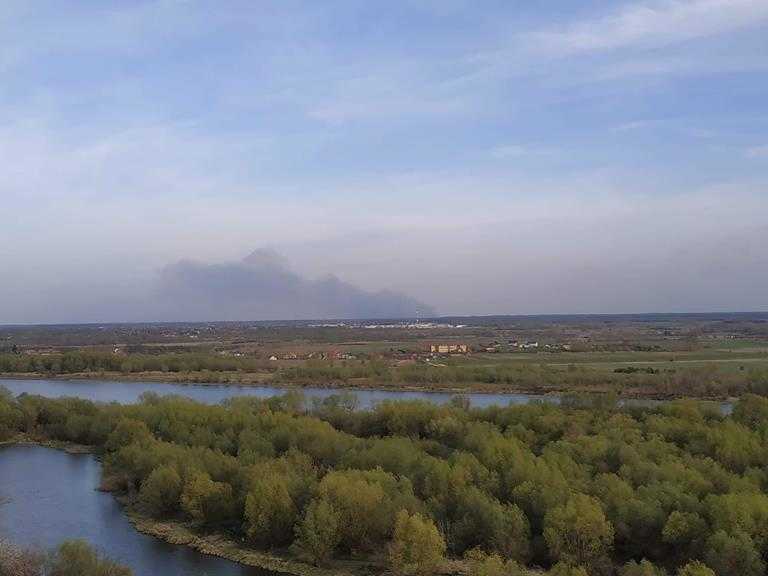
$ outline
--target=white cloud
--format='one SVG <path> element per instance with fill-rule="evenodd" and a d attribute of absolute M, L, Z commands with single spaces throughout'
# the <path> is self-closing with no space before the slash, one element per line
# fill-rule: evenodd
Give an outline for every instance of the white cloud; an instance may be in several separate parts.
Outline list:
<path fill-rule="evenodd" d="M 490 150 L 491 156 L 497 159 L 506 159 L 526 157 L 537 156 L 549 156 L 555 153 L 553 149 L 536 146 L 532 146 L 515 144 L 498 145 Z"/>
<path fill-rule="evenodd" d="M 612 12 L 600 11 L 585 19 L 542 24 L 526 30 L 510 30 L 496 42 L 491 41 L 466 54 L 460 63 L 464 73 L 457 76 L 455 83 L 475 92 L 505 82 L 514 82 L 521 100 L 500 100 L 499 107 L 512 102 L 519 108 L 534 99 L 539 101 L 597 86 L 612 92 L 640 90 L 650 92 L 667 79 L 726 73 L 755 73 L 768 69 L 768 60 L 763 57 L 764 41 L 758 38 L 759 31 L 768 24 L 768 3 L 764 0 L 643 0 L 626 4 Z M 640 84 L 628 84 L 627 79 L 639 79 Z"/>
<path fill-rule="evenodd" d="M 633 131 L 641 129 L 648 127 L 652 123 L 648 121 L 639 120 L 635 121 L 630 121 L 619 125 L 614 127 L 613 131 L 618 132 L 622 132 Z"/>
<path fill-rule="evenodd" d="M 529 153 L 529 149 L 520 145 L 503 145 L 495 147 L 491 150 L 491 154 L 493 157 L 501 159 L 506 158 L 511 158 L 524 156 Z"/>
<path fill-rule="evenodd" d="M 611 15 L 578 22 L 557 30 L 547 30 L 531 33 L 527 38 L 535 49 L 554 55 L 564 56 L 583 53 L 634 47 L 652 48 L 697 38 L 714 36 L 744 28 L 755 27 L 768 20 L 768 3 L 763 0 L 662 0 L 664 1 L 634 3 Z"/>

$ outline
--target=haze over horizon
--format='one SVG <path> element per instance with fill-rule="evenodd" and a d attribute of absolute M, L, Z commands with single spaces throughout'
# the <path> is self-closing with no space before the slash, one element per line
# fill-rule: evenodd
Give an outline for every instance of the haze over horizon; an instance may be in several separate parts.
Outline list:
<path fill-rule="evenodd" d="M 513 314 L 768 311 L 768 3 L 763 0 L 647 0 L 532 3 L 406 0 L 385 3 L 170 0 L 71 2 L 4 0 L 0 12 L 0 324 L 199 320 L 237 320 Z"/>

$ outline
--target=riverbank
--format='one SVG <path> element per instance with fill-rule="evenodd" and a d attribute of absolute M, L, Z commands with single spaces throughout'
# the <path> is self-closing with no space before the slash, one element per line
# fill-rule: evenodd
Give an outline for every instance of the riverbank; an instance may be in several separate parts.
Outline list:
<path fill-rule="evenodd" d="M 15 445 L 22 446 L 39 446 L 63 451 L 72 454 L 96 454 L 96 447 L 70 442 L 46 439 L 26 434 L 18 434 L 9 439 L 0 442 L 0 446 L 11 446 Z"/>
<path fill-rule="evenodd" d="M 171 544 L 187 546 L 201 553 L 229 560 L 244 565 L 293 576 L 357 576 L 377 574 L 386 574 L 384 566 L 363 562 L 352 562 L 334 561 L 330 567 L 318 567 L 290 558 L 251 549 L 231 538 L 221 534 L 199 534 L 192 523 L 170 520 L 161 521 L 146 517 L 139 512 L 129 498 L 118 495 L 118 500 L 123 506 L 129 520 L 137 531 L 160 539 Z"/>
<path fill-rule="evenodd" d="M 293 576 L 388 576 L 392 574 L 386 563 L 386 556 L 380 556 L 379 561 L 349 560 L 333 559 L 327 567 L 317 567 L 299 560 L 250 549 L 233 539 L 221 534 L 201 535 L 195 532 L 194 524 L 170 520 L 161 521 L 146 517 L 139 512 L 127 497 L 118 496 L 117 500 L 122 504 L 129 520 L 136 530 L 142 533 L 162 540 L 170 544 L 188 546 L 204 554 L 218 557 L 249 566 Z M 463 576 L 469 573 L 467 562 L 459 559 L 446 558 L 438 574 L 442 576 Z M 535 576 L 539 572 L 531 571 L 526 573 Z"/>

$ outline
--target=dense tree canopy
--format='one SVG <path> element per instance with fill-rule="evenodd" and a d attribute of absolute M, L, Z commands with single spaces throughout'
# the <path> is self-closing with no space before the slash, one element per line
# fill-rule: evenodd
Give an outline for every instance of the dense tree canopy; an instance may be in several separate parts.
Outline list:
<path fill-rule="evenodd" d="M 375 556 L 391 549 L 394 568 L 402 573 L 434 571 L 437 557 L 466 558 L 473 575 L 515 575 L 536 565 L 557 574 L 642 576 L 715 574 L 719 576 L 764 574 L 768 555 L 768 399 L 745 395 L 729 416 L 703 403 L 680 401 L 649 408 L 618 407 L 614 402 L 572 399 L 563 406 L 536 403 L 523 406 L 471 408 L 462 400 L 440 406 L 422 402 L 383 402 L 370 410 L 356 410 L 350 398 L 325 400 L 309 407 L 297 393 L 275 399 L 236 398 L 214 407 L 181 398 L 146 395 L 136 405 L 96 404 L 82 400 L 0 395 L 0 430 L 7 437 L 20 433 L 93 445 L 103 452 L 104 473 L 111 485 L 137 499 L 147 514 L 193 520 L 203 529 L 226 531 L 256 547 L 289 550 L 319 565 L 339 557 Z"/>

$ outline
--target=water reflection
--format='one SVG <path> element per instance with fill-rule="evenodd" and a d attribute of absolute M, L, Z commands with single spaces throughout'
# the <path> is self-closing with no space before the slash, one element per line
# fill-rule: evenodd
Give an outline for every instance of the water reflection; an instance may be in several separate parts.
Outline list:
<path fill-rule="evenodd" d="M 266 386 L 204 385 L 145 382 L 130 382 L 87 380 L 57 380 L 34 379 L 26 380 L 0 379 L 0 385 L 5 387 L 15 394 L 27 393 L 51 397 L 73 396 L 94 401 L 129 403 L 135 403 L 143 392 L 153 392 L 161 395 L 174 394 L 185 396 L 203 403 L 216 404 L 225 399 L 242 396 L 252 396 L 264 398 L 285 394 L 286 389 Z M 390 399 L 420 399 L 438 403 L 448 402 L 454 395 L 450 393 L 434 392 L 380 390 L 354 390 L 361 408 L 368 408 L 380 401 Z M 535 400 L 557 401 L 557 397 L 522 394 L 473 393 L 465 395 L 470 398 L 473 406 L 480 407 L 492 405 L 522 404 Z M 301 390 L 308 399 L 317 398 L 321 399 L 339 393 L 341 389 L 308 387 Z"/>

